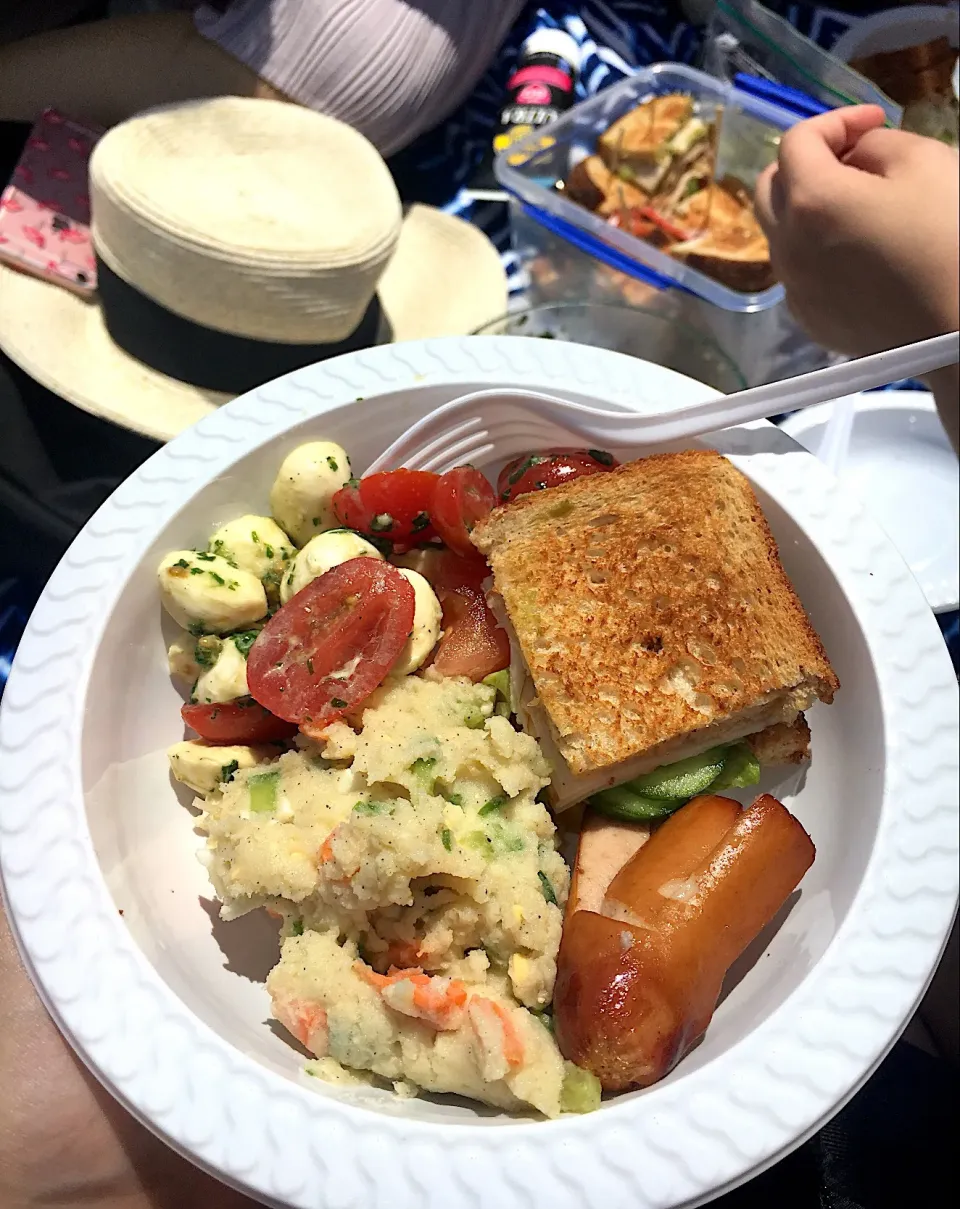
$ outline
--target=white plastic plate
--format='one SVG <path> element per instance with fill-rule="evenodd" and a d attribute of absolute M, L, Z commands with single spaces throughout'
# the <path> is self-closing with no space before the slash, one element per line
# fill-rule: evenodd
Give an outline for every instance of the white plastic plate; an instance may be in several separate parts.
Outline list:
<path fill-rule="evenodd" d="M 938 629 L 916 583 L 886 536 L 811 456 L 767 423 L 722 434 L 714 440 L 754 482 L 795 583 L 844 684 L 834 706 L 811 711 L 814 759 L 807 771 L 765 781 L 797 814 L 818 845 L 817 861 L 779 918 L 738 963 L 705 1040 L 666 1080 L 650 1090 L 612 1098 L 595 1114 L 550 1122 L 512 1118 L 449 1098 L 402 1100 L 372 1089 L 358 1093 L 302 1077 L 302 1055 L 271 1027 L 263 975 L 276 958 L 276 934 L 261 913 L 224 925 L 216 916 L 189 815 L 170 782 L 163 749 L 181 735 L 178 695 L 167 674 L 154 570 L 163 551 L 205 541 L 214 525 L 241 512 L 262 509 L 281 457 L 299 442 L 325 435 L 347 446 L 359 471 L 412 421 L 461 393 L 493 386 L 525 387 L 608 406 L 646 409 L 703 399 L 708 389 L 672 372 L 612 352 L 532 339 L 494 337 L 427 341 L 360 352 L 305 369 L 238 399 L 177 438 L 145 463 L 90 520 L 53 575 L 27 627 L 0 713 L 0 867 L 9 914 L 32 977 L 61 1029 L 103 1083 L 150 1128 L 194 1162 L 273 1206 L 320 1209 L 656 1209 L 702 1204 L 779 1159 L 822 1125 L 871 1074 L 914 1011 L 942 950 L 958 898 L 957 684 Z"/>
<path fill-rule="evenodd" d="M 932 609 L 937 612 L 956 610 L 960 601 L 960 465 L 937 414 L 932 394 L 918 391 L 886 391 L 856 395 L 853 427 L 845 462 L 839 474 L 842 484 L 856 494 L 886 531 L 916 577 Z M 833 405 L 825 404 L 798 412 L 780 426 L 816 456 L 820 450 Z"/>

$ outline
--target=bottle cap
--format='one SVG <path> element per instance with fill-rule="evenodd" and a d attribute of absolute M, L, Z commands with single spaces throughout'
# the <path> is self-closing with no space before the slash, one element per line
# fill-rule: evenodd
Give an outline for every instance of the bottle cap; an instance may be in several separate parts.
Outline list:
<path fill-rule="evenodd" d="M 550 28 L 542 28 L 534 31 L 521 46 L 520 58 L 535 54 L 550 54 L 564 60 L 575 72 L 579 70 L 581 59 L 581 50 L 575 39 L 562 29 Z"/>

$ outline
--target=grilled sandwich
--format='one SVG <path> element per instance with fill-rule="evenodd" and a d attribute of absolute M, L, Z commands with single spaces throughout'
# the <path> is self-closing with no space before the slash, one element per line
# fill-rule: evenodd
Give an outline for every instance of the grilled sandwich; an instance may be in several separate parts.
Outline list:
<path fill-rule="evenodd" d="M 763 291 L 775 283 L 768 242 L 756 218 L 749 196 L 737 181 L 724 181 L 697 192 L 673 211 L 676 222 L 697 233 L 691 239 L 670 246 L 670 255 L 707 274 L 730 288 L 749 293 Z"/>
<path fill-rule="evenodd" d="M 551 789 L 556 810 L 668 764 L 747 737 L 759 759 L 780 762 L 804 759 L 810 740 L 803 713 L 817 700 L 829 703 L 839 685 L 833 669 L 782 567 L 774 540 L 749 481 L 726 459 L 709 450 L 646 457 L 614 470 L 520 497 L 479 522 L 471 537 L 489 560 L 512 644 L 512 697 L 523 726 L 540 740 L 555 769 Z"/>
<path fill-rule="evenodd" d="M 710 135 L 708 125 L 693 114 L 693 100 L 684 94 L 671 94 L 651 99 L 625 114 L 611 125 L 598 139 L 597 151 L 610 170 L 651 194 L 663 186 L 668 173 L 681 171 L 686 158 L 695 153 L 697 146 Z"/>
<path fill-rule="evenodd" d="M 637 186 L 613 173 L 600 156 L 592 155 L 578 162 L 565 181 L 565 194 L 572 200 L 592 211 L 606 216 L 644 206 L 648 200 L 648 194 Z"/>

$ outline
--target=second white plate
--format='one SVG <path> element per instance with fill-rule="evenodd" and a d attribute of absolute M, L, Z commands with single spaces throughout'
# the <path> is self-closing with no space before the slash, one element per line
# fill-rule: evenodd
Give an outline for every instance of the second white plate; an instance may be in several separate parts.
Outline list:
<path fill-rule="evenodd" d="M 932 609 L 939 613 L 957 609 L 960 602 L 960 571 L 958 509 L 960 505 L 960 466 L 939 419 L 932 395 L 919 391 L 870 392 L 855 396 L 855 417 L 847 456 L 839 476 L 844 485 L 854 492 L 888 533 L 916 577 Z M 781 424 L 782 429 L 817 456 L 833 406 L 832 402 L 799 411 Z"/>

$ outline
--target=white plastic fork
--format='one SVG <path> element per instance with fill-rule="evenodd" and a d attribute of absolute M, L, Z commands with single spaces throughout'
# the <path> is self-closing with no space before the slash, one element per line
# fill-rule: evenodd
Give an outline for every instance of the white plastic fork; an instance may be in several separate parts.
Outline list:
<path fill-rule="evenodd" d="M 677 409 L 646 414 L 627 411 L 607 411 L 532 391 L 494 389 L 475 392 L 443 405 L 407 430 L 369 467 L 367 473 L 401 467 L 441 472 L 466 463 L 478 464 L 559 443 L 586 443 L 596 448 L 641 447 L 687 439 L 813 405 L 938 369 L 960 361 L 960 332 L 954 332 L 884 352 Z"/>

